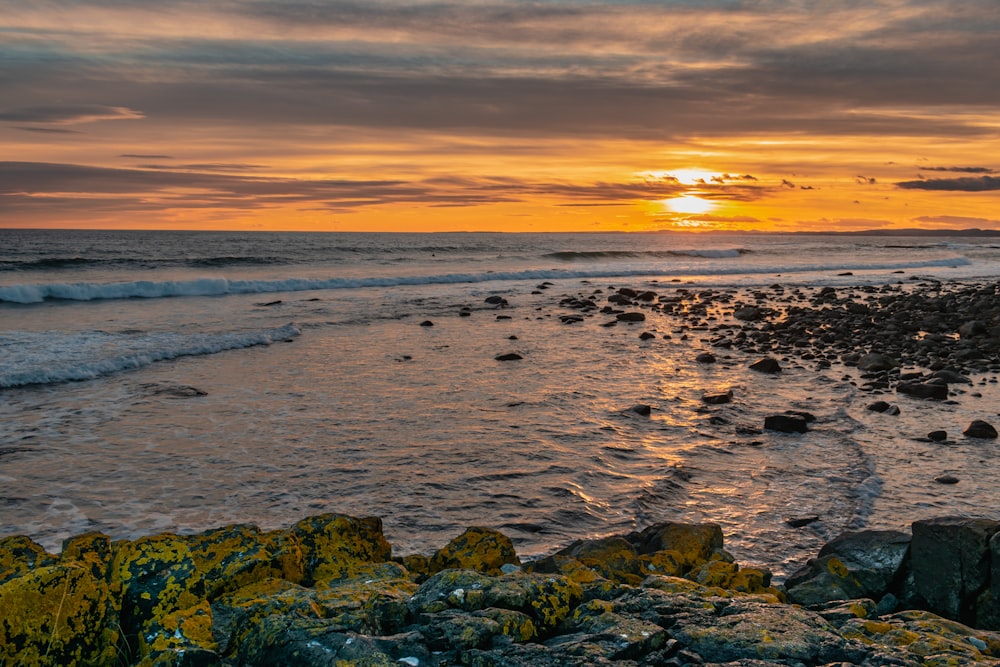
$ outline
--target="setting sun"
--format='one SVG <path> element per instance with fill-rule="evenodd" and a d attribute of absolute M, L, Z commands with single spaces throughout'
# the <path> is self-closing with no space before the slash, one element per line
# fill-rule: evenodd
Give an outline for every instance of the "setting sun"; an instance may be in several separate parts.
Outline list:
<path fill-rule="evenodd" d="M 706 213 L 714 209 L 716 204 L 713 202 L 694 195 L 686 195 L 665 200 L 663 202 L 668 209 L 674 213 L 691 214 L 699 214 Z"/>

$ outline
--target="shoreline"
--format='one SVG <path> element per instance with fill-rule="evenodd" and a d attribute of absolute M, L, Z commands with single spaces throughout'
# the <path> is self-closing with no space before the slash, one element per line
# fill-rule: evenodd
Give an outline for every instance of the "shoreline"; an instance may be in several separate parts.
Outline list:
<path fill-rule="evenodd" d="M 922 666 L 1000 664 L 1000 577 L 991 576 L 991 564 L 1000 564 L 1000 521 L 945 518 L 914 522 L 912 537 L 893 531 L 850 532 L 827 544 L 789 586 L 772 586 L 767 570 L 741 566 L 726 552 L 719 525 L 662 523 L 631 534 L 575 542 L 537 561 L 523 564 L 506 534 L 484 528 L 471 527 L 431 555 L 393 556 L 379 519 L 330 514 L 305 518 L 286 530 L 262 531 L 249 524 L 230 525 L 188 536 L 166 533 L 116 542 L 94 532 L 68 539 L 57 557 L 22 536 L 0 539 L 0 656 L 15 664 L 228 666 L 233 665 L 299 665 L 536 667 L 614 665 L 618 667 L 804 665 Z"/>

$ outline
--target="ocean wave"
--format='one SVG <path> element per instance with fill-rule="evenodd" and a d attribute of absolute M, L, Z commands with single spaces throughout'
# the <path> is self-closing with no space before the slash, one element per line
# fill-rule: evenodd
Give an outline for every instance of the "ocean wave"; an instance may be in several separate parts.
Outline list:
<path fill-rule="evenodd" d="M 206 278 L 183 281 L 139 281 L 108 283 L 53 283 L 0 286 L 0 302 L 31 304 L 52 300 L 88 301 L 139 298 L 157 298 L 191 296 L 221 296 L 225 295 L 348 289 L 413 285 L 479 283 L 496 281 L 549 280 L 580 278 L 605 278 L 639 276 L 675 277 L 680 276 L 718 276 L 888 270 L 966 266 L 972 263 L 964 256 L 912 262 L 866 263 L 850 262 L 823 264 L 748 266 L 719 265 L 674 267 L 669 270 L 650 266 L 625 269 L 606 268 L 573 270 L 543 269 L 497 272 L 459 273 L 413 276 L 377 276 L 361 278 L 296 278 L 265 280 L 232 280 L 224 278 Z"/>
<path fill-rule="evenodd" d="M 289 340 L 301 334 L 299 328 L 292 323 L 278 328 L 244 332 L 200 333 L 195 334 L 174 332 L 153 334 L 94 332 L 75 333 L 51 332 L 0 332 L 0 349 L 5 357 L 0 377 L 0 388 L 5 388 L 86 380 L 119 372 L 141 368 L 157 362 L 188 356 L 204 355 Z"/>
<path fill-rule="evenodd" d="M 668 258 L 677 257 L 697 257 L 710 259 L 733 258 L 752 252 L 742 248 L 730 248 L 728 249 L 695 249 L 673 250 L 638 251 L 560 251 L 543 254 L 542 257 L 556 259 L 569 262 L 574 261 L 586 261 L 621 258 L 628 259 Z"/>

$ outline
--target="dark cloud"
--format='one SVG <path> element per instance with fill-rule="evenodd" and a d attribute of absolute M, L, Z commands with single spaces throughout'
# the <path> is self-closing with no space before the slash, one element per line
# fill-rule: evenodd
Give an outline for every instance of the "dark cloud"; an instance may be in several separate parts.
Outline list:
<path fill-rule="evenodd" d="M 135 165 L 137 168 L 151 170 L 167 170 L 184 171 L 207 172 L 238 172 L 259 170 L 265 168 L 264 165 L 241 163 L 192 163 L 188 164 L 172 164 L 168 165 L 152 164 L 139 164 Z"/>
<path fill-rule="evenodd" d="M 996 220 L 984 218 L 961 216 L 942 215 L 938 216 L 922 216 L 912 219 L 916 222 L 940 224 L 958 228 L 993 227 L 1000 225 L 1000 220 Z"/>
<path fill-rule="evenodd" d="M 132 119 L 139 119 L 144 117 L 142 113 L 126 107 L 86 104 L 72 105 L 39 106 L 4 110 L 0 110 L 0 121 L 25 122 L 45 124 L 72 124 L 93 122 L 103 120 Z"/>
<path fill-rule="evenodd" d="M 38 133 L 59 134 L 82 134 L 79 131 L 62 128 L 44 127 L 16 126 L 12 126 L 16 129 L 22 131 Z"/>
<path fill-rule="evenodd" d="M 956 191 L 975 192 L 1000 190 L 1000 177 L 986 176 L 979 177 L 965 177 L 934 179 L 928 179 L 898 182 L 895 186 L 906 189 L 914 189 L 934 191 Z"/>
<path fill-rule="evenodd" d="M 989 174 L 996 173 L 995 169 L 984 167 L 921 167 L 921 171 L 946 172 L 982 174 Z"/>
<path fill-rule="evenodd" d="M 121 154 L 117 157 L 123 158 L 136 159 L 174 159 L 172 156 L 163 154 L 130 154 Z"/>
<path fill-rule="evenodd" d="M 863 185 L 872 185 L 876 184 L 877 180 L 875 177 L 868 177 L 861 175 L 855 176 L 855 183 Z"/>

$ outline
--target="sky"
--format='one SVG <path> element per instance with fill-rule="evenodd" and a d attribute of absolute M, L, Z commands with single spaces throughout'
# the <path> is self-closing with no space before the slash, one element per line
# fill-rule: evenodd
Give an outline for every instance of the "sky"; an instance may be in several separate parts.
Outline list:
<path fill-rule="evenodd" d="M 428 2 L 289 0 L 0 0 L 0 227 L 366 231 L 602 231 L 691 230 L 840 231 L 893 228 L 1000 229 L 1000 2 L 993 0 L 681 0 Z"/>

